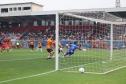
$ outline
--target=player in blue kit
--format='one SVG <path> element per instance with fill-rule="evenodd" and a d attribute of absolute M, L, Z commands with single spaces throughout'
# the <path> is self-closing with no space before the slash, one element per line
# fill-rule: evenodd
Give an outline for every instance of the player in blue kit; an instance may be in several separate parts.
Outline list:
<path fill-rule="evenodd" d="M 75 50 L 77 49 L 81 50 L 81 45 L 77 45 L 76 43 L 71 43 L 68 45 L 68 49 L 64 56 L 68 56 L 66 55 L 72 56 L 70 55 L 74 54 Z"/>

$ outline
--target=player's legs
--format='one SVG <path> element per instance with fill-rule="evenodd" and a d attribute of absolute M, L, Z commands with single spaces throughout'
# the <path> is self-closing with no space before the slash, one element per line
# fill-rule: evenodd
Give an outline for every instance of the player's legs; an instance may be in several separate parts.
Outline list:
<path fill-rule="evenodd" d="M 8 53 L 10 50 L 10 48 L 8 47 L 5 49 Z"/>
<path fill-rule="evenodd" d="M 48 59 L 51 59 L 53 57 L 54 53 L 55 52 L 51 49 L 47 49 L 48 55 Z"/>
<path fill-rule="evenodd" d="M 32 44 L 31 49 L 34 50 L 34 45 L 33 46 Z"/>
<path fill-rule="evenodd" d="M 5 47 L 4 46 L 1 50 L 1 52 L 5 52 L 3 51 L 7 52 L 5 51 L 10 52 L 8 51 L 10 50 Z"/>
<path fill-rule="evenodd" d="M 2 52 L 2 44 L 0 42 L 0 52 Z"/>
<path fill-rule="evenodd" d="M 37 51 L 41 51 L 42 53 L 42 47 L 38 47 L 37 50 Z"/>
<path fill-rule="evenodd" d="M 53 49 L 51 52 L 51 57 L 53 57 L 54 53 Z"/>
<path fill-rule="evenodd" d="M 39 48 L 41 52 L 42 52 L 42 48 Z"/>
<path fill-rule="evenodd" d="M 2 54 L 2 48 L 0 46 L 0 51 Z"/>
<path fill-rule="evenodd" d="M 70 56 L 75 53 L 74 52 L 74 51 L 69 49 L 68 50 L 65 54 L 64 56 L 68 56 L 66 55 Z"/>
<path fill-rule="evenodd" d="M 64 54 L 63 48 L 59 48 L 58 51 L 59 53 L 63 53 Z"/>
<path fill-rule="evenodd" d="M 34 45 L 30 45 L 30 48 L 33 52 L 34 48 Z"/>

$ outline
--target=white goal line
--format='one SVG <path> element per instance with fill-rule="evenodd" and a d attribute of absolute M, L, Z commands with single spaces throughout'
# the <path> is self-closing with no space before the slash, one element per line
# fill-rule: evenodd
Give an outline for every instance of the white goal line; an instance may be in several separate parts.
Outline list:
<path fill-rule="evenodd" d="M 40 59 L 41 58 L 42 59 L 46 59 L 43 57 L 40 57 L 36 58 L 31 58 L 19 59 L 14 59 L 6 60 L 7 59 L 3 60 L 0 60 L 0 62 L 4 62 L 5 61 L 5 62 L 14 61 L 22 61 L 29 60 Z"/>
<path fill-rule="evenodd" d="M 85 72 L 83 73 L 92 74 L 101 74 L 102 75 L 110 73 L 116 71 L 120 69 L 126 68 L 126 66 L 121 66 L 123 67 L 119 67 L 105 72 L 102 73 L 98 72 L 100 73 L 96 72 Z M 79 73 L 78 71 L 64 71 L 66 72 Z"/>
<path fill-rule="evenodd" d="M 126 68 L 126 66 L 121 66 L 123 67 L 119 67 L 105 72 L 102 73 L 98 72 L 100 73 L 96 72 L 86 72 L 84 73 L 97 74 L 106 74 L 120 69 L 125 68 Z M 61 70 L 65 70 L 74 68 L 78 67 L 81 68 L 79 67 L 84 67 L 85 65 L 92 64 L 99 62 L 105 63 L 103 62 L 105 61 L 96 61 L 98 62 L 89 63 L 81 65 L 79 65 L 71 67 L 60 69 Z M 73 72 L 78 73 L 78 71 L 64 71 L 67 72 Z M 118 59 L 114 59 L 113 61 L 120 60 Z M 110 61 L 112 60 L 105 60 L 109 62 Z"/>
<path fill-rule="evenodd" d="M 29 78 L 36 77 L 49 74 L 55 72 L 57 70 L 52 70 L 54 71 L 51 71 L 43 73 L 33 75 L 29 76 L 20 77 L 18 78 L 12 79 L 1 81 L 0 80 L 0 84 L 5 83 L 7 83 L 13 81 L 24 79 Z"/>
<path fill-rule="evenodd" d="M 79 65 L 71 67 L 60 69 L 58 70 L 63 70 L 70 69 L 78 67 L 82 67 L 83 66 L 84 68 L 85 65 L 92 64 L 99 62 L 103 62 L 101 61 L 96 61 L 98 62 L 86 63 L 88 64 Z"/>

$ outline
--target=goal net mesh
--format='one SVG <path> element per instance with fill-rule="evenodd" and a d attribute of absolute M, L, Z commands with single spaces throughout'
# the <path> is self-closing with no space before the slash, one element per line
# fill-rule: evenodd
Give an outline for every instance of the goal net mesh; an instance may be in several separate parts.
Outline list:
<path fill-rule="evenodd" d="M 83 67 L 87 73 L 105 73 L 121 68 L 126 66 L 126 23 L 122 22 L 122 18 L 120 18 L 118 17 L 105 12 L 84 12 L 80 13 L 76 12 L 71 12 L 69 13 L 61 13 L 59 16 L 59 42 L 62 44 L 64 53 L 67 52 L 67 45 L 69 45 L 71 43 L 75 43 L 79 45 L 81 45 L 81 50 L 75 50 L 74 54 L 73 55 L 64 57 L 64 55 L 63 53 L 59 53 L 59 68 L 64 71 L 71 72 L 78 72 L 79 68 Z"/>

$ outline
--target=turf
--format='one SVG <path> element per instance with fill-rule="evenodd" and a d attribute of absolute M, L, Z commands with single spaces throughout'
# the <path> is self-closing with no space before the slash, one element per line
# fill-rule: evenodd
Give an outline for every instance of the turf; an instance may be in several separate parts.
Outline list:
<path fill-rule="evenodd" d="M 87 74 L 73 73 L 61 72 L 57 72 L 42 76 L 36 77 L 25 79 L 14 81 L 7 83 L 8 84 L 37 84 L 35 83 L 40 84 L 126 84 L 126 69 L 122 69 L 105 75 L 99 75 Z"/>
<path fill-rule="evenodd" d="M 17 78 L 30 76 L 51 71 L 55 69 L 55 59 L 47 60 L 47 54 L 46 50 L 43 49 L 43 52 L 36 51 L 32 51 L 28 49 L 19 49 L 17 50 L 15 49 L 10 52 L 7 53 L 7 52 L 0 53 L 0 82 L 3 81 Z M 105 83 L 112 84 L 126 84 L 126 70 L 125 68 L 105 75 L 87 74 L 80 74 L 79 72 L 75 73 L 71 72 L 70 73 L 62 71 L 59 71 L 55 72 L 45 75 L 29 78 L 11 81 L 6 83 L 1 83 L 4 84 L 36 84 L 34 83 L 41 84 L 107 84 Z M 109 50 L 90 49 L 85 52 L 79 51 L 76 52 L 72 57 L 68 58 L 60 58 L 60 68 L 65 68 L 67 67 L 81 65 L 81 64 L 94 63 L 89 65 L 86 67 L 92 70 L 100 67 L 102 66 L 97 66 L 96 68 L 96 65 L 100 64 L 99 62 L 103 61 L 107 59 L 108 59 L 109 53 L 110 55 Z M 121 65 L 125 66 L 126 62 L 126 60 L 124 59 L 120 61 L 116 60 L 115 60 L 111 62 L 108 62 L 104 64 L 107 69 L 113 69 L 109 67 L 111 67 L 119 65 Z M 124 51 L 126 50 L 114 50 L 115 58 L 118 58 L 119 55 L 123 57 L 125 57 L 126 53 Z M 122 55 L 118 53 L 123 53 Z M 93 66 L 94 67 L 89 67 L 89 66 Z M 70 68 L 69 70 L 71 70 Z M 100 52 L 102 53 L 99 53 Z"/>

